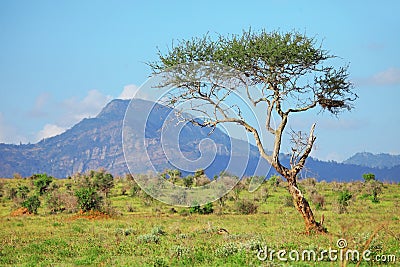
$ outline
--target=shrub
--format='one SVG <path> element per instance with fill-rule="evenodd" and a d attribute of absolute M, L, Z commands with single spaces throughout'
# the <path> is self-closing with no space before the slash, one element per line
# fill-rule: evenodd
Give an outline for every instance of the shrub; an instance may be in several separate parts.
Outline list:
<path fill-rule="evenodd" d="M 24 185 L 22 185 L 18 187 L 16 195 L 17 196 L 23 200 L 25 200 L 28 196 L 28 194 L 30 191 L 28 187 Z"/>
<path fill-rule="evenodd" d="M 7 187 L 6 192 L 6 196 L 9 200 L 13 200 L 13 199 L 17 198 L 17 189 L 13 187 Z"/>
<path fill-rule="evenodd" d="M 158 235 L 150 234 L 145 234 L 137 237 L 137 241 L 140 243 L 154 243 L 158 244 L 160 241 L 160 237 Z"/>
<path fill-rule="evenodd" d="M 38 190 L 39 195 L 42 195 L 47 192 L 49 186 L 52 182 L 53 181 L 53 177 L 49 176 L 45 173 L 41 174 L 34 174 L 32 177 L 33 181 L 34 179 L 34 184 L 35 186 Z"/>
<path fill-rule="evenodd" d="M 210 202 L 206 204 L 201 208 L 200 213 L 201 214 L 209 214 L 213 213 L 214 209 L 213 208 L 213 204 Z"/>
<path fill-rule="evenodd" d="M 32 196 L 31 196 L 21 203 L 22 207 L 27 208 L 30 213 L 38 214 L 37 213 L 37 209 L 40 207 L 41 203 L 38 197 L 39 196 L 34 195 Z"/>
<path fill-rule="evenodd" d="M 187 256 L 189 253 L 190 255 L 191 250 L 190 248 L 180 245 L 178 245 L 171 248 L 171 253 L 173 257 L 180 258 Z"/>
<path fill-rule="evenodd" d="M 189 209 L 189 213 L 191 214 L 195 213 L 199 213 L 200 209 L 200 206 L 196 204 L 192 205 Z"/>
<path fill-rule="evenodd" d="M 324 196 L 321 195 L 317 193 L 315 193 L 311 195 L 311 201 L 316 205 L 316 209 L 319 210 L 324 208 L 325 200 Z"/>
<path fill-rule="evenodd" d="M 366 181 L 364 182 L 368 182 L 374 180 L 375 180 L 375 175 L 372 173 L 367 173 L 362 175 L 364 180 Z"/>
<path fill-rule="evenodd" d="M 241 248 L 235 243 L 225 243 L 227 244 L 223 244 L 216 249 L 215 251 L 215 255 L 218 257 L 227 257 L 239 252 Z"/>
<path fill-rule="evenodd" d="M 282 181 L 282 178 L 280 176 L 276 175 L 272 175 L 268 180 L 268 181 L 272 187 L 273 186 L 275 188 L 279 186 Z"/>
<path fill-rule="evenodd" d="M 349 201 L 352 197 L 352 194 L 346 189 L 344 190 L 339 192 L 338 200 L 338 212 L 339 214 L 347 212 L 347 206 L 349 205 Z"/>
<path fill-rule="evenodd" d="M 213 208 L 213 204 L 210 202 L 201 207 L 200 206 L 195 204 L 189 208 L 189 211 L 192 215 L 193 213 L 204 214 L 209 214 L 213 213 L 214 209 Z"/>
<path fill-rule="evenodd" d="M 76 190 L 75 195 L 77 198 L 78 204 L 80 208 L 83 212 L 86 212 L 91 210 L 95 210 L 100 211 L 102 206 L 102 198 L 100 197 L 95 189 L 91 187 L 84 187 Z"/>
<path fill-rule="evenodd" d="M 140 186 L 133 180 L 134 181 L 131 181 L 132 184 L 130 188 L 130 196 L 133 197 L 137 196 L 138 194 L 141 190 Z"/>
<path fill-rule="evenodd" d="M 237 212 L 241 214 L 254 214 L 256 213 L 258 209 L 258 205 L 253 202 L 246 199 L 242 199 L 244 200 L 237 201 L 236 204 Z"/>
<path fill-rule="evenodd" d="M 188 176 L 184 178 L 183 177 L 183 182 L 185 187 L 190 187 L 192 186 L 194 181 L 193 176 L 190 175 Z"/>
<path fill-rule="evenodd" d="M 382 183 L 378 181 L 374 180 L 370 180 L 365 186 L 366 189 L 368 194 L 370 197 L 372 202 L 375 203 L 379 203 L 379 199 L 378 197 L 382 192 Z"/>
<path fill-rule="evenodd" d="M 210 183 L 211 182 L 205 175 L 201 175 L 199 176 L 195 176 L 194 179 L 194 185 L 197 186 L 203 186 Z"/>
<path fill-rule="evenodd" d="M 93 170 L 89 172 L 89 176 L 92 180 L 93 181 L 93 185 L 96 189 L 101 191 L 105 193 L 107 197 L 108 192 L 109 194 L 110 189 L 114 187 L 114 180 L 113 176 L 109 173 L 108 174 L 105 170 L 101 169 L 100 171 L 93 171 Z"/>
<path fill-rule="evenodd" d="M 164 235 L 167 233 L 164 230 L 163 226 L 157 226 L 153 227 L 153 228 L 151 232 L 151 234 L 156 235 Z"/>
<path fill-rule="evenodd" d="M 47 206 L 50 210 L 50 213 L 56 213 L 65 211 L 68 212 L 75 212 L 78 206 L 77 197 L 66 192 L 53 191 L 48 197 L 47 200 Z"/>

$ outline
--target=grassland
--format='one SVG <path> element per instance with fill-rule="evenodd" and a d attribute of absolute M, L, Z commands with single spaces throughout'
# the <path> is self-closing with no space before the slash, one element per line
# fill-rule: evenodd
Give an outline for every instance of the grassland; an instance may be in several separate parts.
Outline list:
<path fill-rule="evenodd" d="M 18 205 L 7 196 L 7 191 L 22 185 L 32 188 L 32 183 L 27 179 L 1 179 L 2 194 L 0 209 L 0 266 L 202 266 L 356 266 L 356 262 L 340 260 L 308 261 L 280 261 L 276 256 L 271 260 L 260 261 L 257 257 L 257 252 L 263 248 L 278 250 L 312 250 L 318 252 L 325 249 L 338 249 L 336 242 L 341 238 L 347 241 L 346 249 L 371 250 L 370 257 L 375 259 L 376 255 L 396 255 L 396 262 L 362 261 L 360 266 L 400 266 L 400 184 L 384 184 L 377 204 L 365 195 L 365 185 L 361 182 L 347 183 L 315 183 L 305 180 L 301 184 L 303 190 L 310 199 L 313 191 L 324 197 L 323 206 L 310 202 L 318 219 L 324 214 L 326 226 L 330 232 L 326 235 L 308 235 L 304 233 L 304 226 L 301 217 L 287 199 L 288 194 L 283 182 L 278 187 L 266 182 L 256 192 L 250 193 L 245 189 L 227 194 L 224 204 L 214 202 L 214 213 L 206 215 L 190 214 L 187 209 L 174 207 L 146 198 L 139 194 L 133 196 L 125 179 L 115 179 L 115 185 L 109 194 L 109 215 L 99 214 L 80 214 L 75 211 L 50 214 L 45 195 L 40 197 L 42 204 L 36 215 L 11 216 L 11 212 L 17 209 Z M 237 210 L 236 203 L 245 198 L 258 205 L 256 214 L 246 215 Z M 338 213 L 338 196 L 345 188 L 353 195 L 345 213 Z M 58 180 L 53 182 L 59 190 L 64 190 L 69 180 Z M 220 228 L 226 229 L 229 233 L 217 234 Z"/>

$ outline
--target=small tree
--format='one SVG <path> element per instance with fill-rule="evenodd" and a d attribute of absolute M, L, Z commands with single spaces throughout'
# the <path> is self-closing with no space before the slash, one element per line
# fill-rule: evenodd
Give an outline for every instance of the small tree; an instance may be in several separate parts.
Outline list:
<path fill-rule="evenodd" d="M 23 207 L 27 208 L 30 213 L 38 214 L 37 213 L 37 209 L 40 207 L 41 203 L 37 195 L 34 195 L 29 197 L 21 203 L 22 207 Z"/>
<path fill-rule="evenodd" d="M 349 201 L 352 197 L 352 194 L 346 189 L 339 193 L 338 199 L 339 209 L 339 213 L 343 213 L 347 211 L 347 206 L 349 205 Z"/>
<path fill-rule="evenodd" d="M 194 180 L 193 176 L 190 175 L 186 176 L 184 179 L 183 177 L 183 182 L 185 187 L 190 187 L 188 188 L 192 187 Z"/>
<path fill-rule="evenodd" d="M 372 173 L 366 173 L 368 174 L 363 174 L 363 177 L 365 181 L 364 187 L 365 187 L 368 193 L 371 197 L 371 201 L 374 203 L 379 203 L 379 199 L 378 197 L 382 192 L 382 183 L 376 180 L 376 178 L 374 174 Z"/>
<path fill-rule="evenodd" d="M 348 79 L 348 66 L 336 67 L 328 62 L 335 57 L 322 48 L 315 40 L 295 31 L 286 33 L 275 32 L 269 33 L 265 31 L 255 32 L 248 30 L 239 35 L 219 36 L 217 40 L 212 40 L 208 35 L 186 41 L 179 42 L 165 54 L 159 53 L 159 61 L 149 63 L 154 73 L 168 72 L 167 78 L 158 86 L 180 88 L 165 96 L 163 104 L 175 109 L 177 114 L 196 112 L 203 114 L 204 120 L 184 118 L 197 126 L 214 128 L 223 123 L 233 123 L 245 128 L 254 138 L 260 155 L 274 167 L 278 173 L 285 178 L 296 209 L 303 217 L 307 231 L 326 232 L 325 228 L 316 220 L 308 202 L 297 185 L 297 178 L 303 168 L 316 140 L 314 134 L 315 124 L 312 125 L 308 135 L 301 132 L 292 132 L 292 153 L 289 165 L 284 165 L 280 158 L 282 138 L 291 115 L 319 107 L 335 115 L 344 110 L 352 110 L 352 103 L 357 97 L 352 91 L 353 86 Z M 227 103 L 228 97 L 241 88 L 240 94 L 247 97 L 254 106 L 261 106 L 266 113 L 265 128 L 275 137 L 272 155 L 267 154 L 263 141 L 257 128 L 238 105 Z M 212 72 L 211 78 L 208 84 L 200 80 L 192 80 L 200 76 L 193 73 L 200 64 L 199 75 Z M 278 115 L 277 126 L 273 125 L 272 114 Z M 221 65 L 231 69 L 226 72 L 218 72 Z M 201 70 L 201 62 L 212 62 Z M 181 104 L 190 102 L 183 110 Z M 231 85 L 239 82 L 240 86 Z"/>
<path fill-rule="evenodd" d="M 49 176 L 45 173 L 41 174 L 34 174 L 32 178 L 33 178 L 35 187 L 37 188 L 39 195 L 42 195 L 47 192 L 49 186 L 52 182 L 53 181 L 53 177 Z"/>
<path fill-rule="evenodd" d="M 88 187 L 83 187 L 76 190 L 75 195 L 77 198 L 78 204 L 80 208 L 83 212 L 91 211 L 92 210 L 96 210 L 100 211 L 102 206 L 102 199 L 94 188 Z"/>
<path fill-rule="evenodd" d="M 367 174 L 363 174 L 363 179 L 366 181 L 364 182 L 369 182 L 373 180 L 375 180 L 375 174 L 371 173 L 365 173 Z"/>
<path fill-rule="evenodd" d="M 30 192 L 29 188 L 25 185 L 20 185 L 17 190 L 17 196 L 23 200 L 24 200 L 28 197 L 28 193 Z"/>
<path fill-rule="evenodd" d="M 107 197 L 109 192 L 114 186 L 114 180 L 113 176 L 109 173 L 108 173 L 103 169 L 99 170 L 101 171 L 90 171 L 89 176 L 92 180 L 93 181 L 93 185 L 96 189 L 101 191 L 101 192 L 105 193 L 106 198 Z"/>

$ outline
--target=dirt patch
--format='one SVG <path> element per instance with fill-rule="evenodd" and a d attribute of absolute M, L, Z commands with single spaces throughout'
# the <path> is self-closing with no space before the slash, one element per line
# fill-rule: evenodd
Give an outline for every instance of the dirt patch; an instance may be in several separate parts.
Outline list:
<path fill-rule="evenodd" d="M 90 220 L 94 220 L 109 219 L 110 217 L 110 215 L 104 213 L 99 211 L 93 211 L 83 212 L 81 209 L 79 212 L 71 217 L 71 220 L 81 219 L 81 218 Z"/>
<path fill-rule="evenodd" d="M 28 209 L 24 207 L 20 207 L 22 208 L 19 208 L 11 212 L 11 216 L 15 217 L 17 216 L 32 215 L 32 213 L 30 213 Z"/>

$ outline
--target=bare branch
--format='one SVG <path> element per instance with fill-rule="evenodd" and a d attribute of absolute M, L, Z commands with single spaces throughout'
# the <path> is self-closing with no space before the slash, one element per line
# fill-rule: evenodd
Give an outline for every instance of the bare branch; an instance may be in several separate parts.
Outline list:
<path fill-rule="evenodd" d="M 296 174 L 298 174 L 304 166 L 305 162 L 312 150 L 313 145 L 316 139 L 316 138 L 314 135 L 314 131 L 316 124 L 314 123 L 311 128 L 308 140 L 307 145 L 303 153 L 298 162 L 294 167 L 293 170 L 294 170 Z"/>

